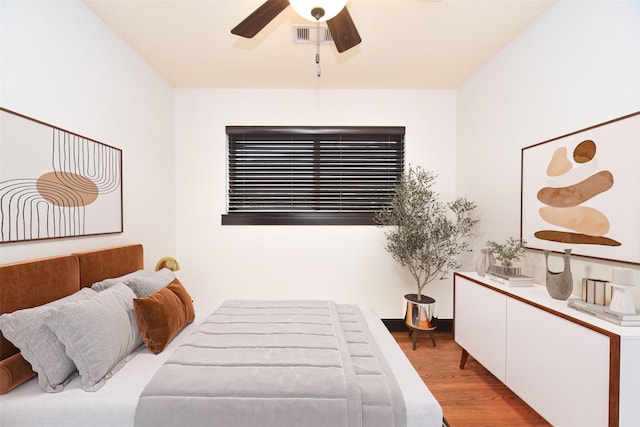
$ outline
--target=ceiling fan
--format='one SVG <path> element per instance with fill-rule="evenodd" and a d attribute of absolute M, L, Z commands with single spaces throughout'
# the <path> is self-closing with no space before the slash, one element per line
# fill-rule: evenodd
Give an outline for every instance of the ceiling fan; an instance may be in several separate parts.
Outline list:
<path fill-rule="evenodd" d="M 362 40 L 346 7 L 347 0 L 267 0 L 239 24 L 230 31 L 233 34 L 248 38 L 252 38 L 288 6 L 290 5 L 304 18 L 316 22 L 326 22 L 338 52 L 343 52 L 359 44 Z"/>

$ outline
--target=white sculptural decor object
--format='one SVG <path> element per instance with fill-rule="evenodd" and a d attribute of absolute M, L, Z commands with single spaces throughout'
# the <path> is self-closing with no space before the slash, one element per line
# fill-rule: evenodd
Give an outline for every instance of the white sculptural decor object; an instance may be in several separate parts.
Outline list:
<path fill-rule="evenodd" d="M 631 291 L 634 285 L 633 276 L 633 270 L 628 268 L 614 268 L 612 272 L 612 278 L 611 285 L 614 290 L 611 302 L 609 306 L 610 309 L 617 312 L 627 314 L 635 314 L 636 312 Z"/>

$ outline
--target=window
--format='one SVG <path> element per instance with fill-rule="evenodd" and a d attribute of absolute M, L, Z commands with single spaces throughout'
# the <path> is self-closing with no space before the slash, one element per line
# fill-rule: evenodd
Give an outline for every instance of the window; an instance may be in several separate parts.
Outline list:
<path fill-rule="evenodd" d="M 351 225 L 374 224 L 373 213 L 387 206 L 404 168 L 404 127 L 256 127 L 228 126 L 226 130 L 228 137 L 228 213 L 222 216 L 222 225 Z"/>

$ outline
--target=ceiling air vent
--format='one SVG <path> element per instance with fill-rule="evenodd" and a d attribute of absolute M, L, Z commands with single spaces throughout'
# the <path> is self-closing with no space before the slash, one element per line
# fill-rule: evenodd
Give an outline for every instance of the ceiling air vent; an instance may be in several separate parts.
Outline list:
<path fill-rule="evenodd" d="M 294 43 L 303 44 L 316 44 L 319 38 L 320 44 L 329 44 L 333 43 L 333 39 L 327 26 L 321 26 L 317 27 L 314 25 L 310 26 L 293 26 L 292 34 Z"/>

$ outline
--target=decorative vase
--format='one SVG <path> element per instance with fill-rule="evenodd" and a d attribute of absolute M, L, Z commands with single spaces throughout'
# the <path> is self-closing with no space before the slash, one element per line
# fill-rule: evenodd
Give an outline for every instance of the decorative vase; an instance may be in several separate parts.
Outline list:
<path fill-rule="evenodd" d="M 563 257 L 564 265 L 563 271 L 557 272 L 553 272 L 549 270 L 548 262 L 549 250 L 543 250 L 547 270 L 546 275 L 546 287 L 548 292 L 553 299 L 566 300 L 571 295 L 573 288 L 573 283 L 572 274 L 570 268 L 570 261 L 571 249 L 565 249 Z"/>
<path fill-rule="evenodd" d="M 487 267 L 486 271 L 493 271 L 495 267 L 495 258 L 492 251 L 487 249 Z"/>
<path fill-rule="evenodd" d="M 476 270 L 477 274 L 483 277 L 485 276 L 485 273 L 493 270 L 495 263 L 495 259 L 491 250 L 487 249 L 481 249 L 481 253 L 476 266 Z"/>
<path fill-rule="evenodd" d="M 488 271 L 488 264 L 487 266 L 488 260 L 487 249 L 481 249 L 480 257 L 479 258 L 476 265 L 476 273 L 482 277 L 484 277 L 486 272 Z"/>

